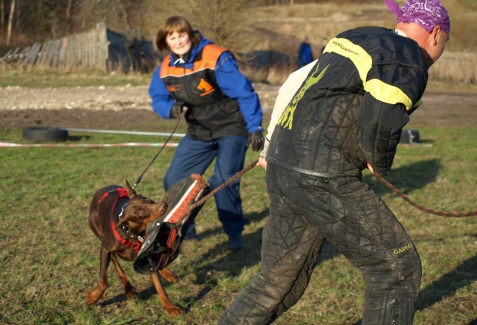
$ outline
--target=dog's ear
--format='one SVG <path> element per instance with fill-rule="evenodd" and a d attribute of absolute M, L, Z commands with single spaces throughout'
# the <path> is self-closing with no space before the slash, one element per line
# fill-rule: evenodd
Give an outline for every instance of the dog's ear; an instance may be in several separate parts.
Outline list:
<path fill-rule="evenodd" d="M 137 195 L 136 191 L 132 188 L 128 181 L 129 180 L 126 180 L 127 190 L 128 194 L 131 200 L 135 195 Z"/>

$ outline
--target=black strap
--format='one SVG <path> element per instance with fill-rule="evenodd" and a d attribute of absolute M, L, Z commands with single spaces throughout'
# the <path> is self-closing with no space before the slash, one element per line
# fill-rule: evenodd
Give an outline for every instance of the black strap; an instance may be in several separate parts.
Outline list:
<path fill-rule="evenodd" d="M 175 132 L 179 124 L 181 115 L 179 113 L 178 119 L 177 117 L 177 122 L 172 132 L 169 137 L 164 144 L 160 149 L 156 155 L 154 157 L 149 164 L 141 174 L 136 181 L 133 186 L 132 189 L 135 189 L 142 179 L 143 176 L 150 167 L 170 140 Z"/>

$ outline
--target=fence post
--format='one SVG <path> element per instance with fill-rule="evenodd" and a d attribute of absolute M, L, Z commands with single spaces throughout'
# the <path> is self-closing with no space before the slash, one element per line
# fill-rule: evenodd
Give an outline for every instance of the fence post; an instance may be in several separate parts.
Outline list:
<path fill-rule="evenodd" d="M 97 48 L 96 52 L 98 56 L 97 59 L 97 67 L 102 70 L 108 71 L 109 46 L 109 42 L 107 38 L 107 32 L 105 23 L 98 23 L 96 27 L 97 33 Z"/>

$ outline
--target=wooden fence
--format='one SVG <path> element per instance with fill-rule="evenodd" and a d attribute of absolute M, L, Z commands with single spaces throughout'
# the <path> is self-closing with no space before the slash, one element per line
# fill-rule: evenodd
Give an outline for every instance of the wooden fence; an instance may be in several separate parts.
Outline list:
<path fill-rule="evenodd" d="M 128 72 L 132 71 L 149 72 L 154 68 L 161 59 L 160 54 L 154 48 L 151 42 L 140 35 L 139 31 L 135 30 L 120 33 L 109 30 L 104 23 L 100 23 L 91 31 L 56 40 L 49 41 L 43 44 L 37 43 L 22 50 L 18 49 L 8 52 L 0 61 L 7 63 L 15 63 L 21 66 L 33 66 L 59 69 L 68 71 L 88 68 L 92 68 L 107 71 L 117 71 Z"/>

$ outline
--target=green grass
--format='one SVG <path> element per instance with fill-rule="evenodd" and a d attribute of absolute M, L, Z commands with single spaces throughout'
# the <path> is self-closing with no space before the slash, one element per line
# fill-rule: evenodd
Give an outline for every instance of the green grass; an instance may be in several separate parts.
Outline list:
<path fill-rule="evenodd" d="M 119 73 L 108 73 L 93 69 L 68 72 L 50 69 L 32 68 L 23 68 L 12 66 L 0 70 L 0 87 L 16 86 L 42 88 L 83 87 L 95 87 L 104 85 L 113 86 L 144 86 L 149 85 L 151 76 L 150 74 L 145 74 L 133 73 L 129 74 Z"/>
<path fill-rule="evenodd" d="M 96 286 L 99 269 L 99 241 L 89 229 L 87 219 L 89 203 L 95 191 L 108 184 L 124 185 L 126 179 L 133 183 L 159 149 L 151 147 L 72 148 L 25 147 L 21 148 L 0 148 L 0 213 L 3 219 L 0 234 L 0 275 L 3 284 L 0 289 L 0 324 L 215 324 L 225 309 L 260 269 L 261 231 L 268 215 L 268 201 L 263 169 L 256 167 L 242 177 L 242 193 L 245 213 L 250 222 L 244 230 L 245 249 L 234 253 L 227 251 L 227 239 L 216 216 L 213 198 L 206 203 L 197 220 L 200 242 L 184 242 L 182 254 L 170 267 L 181 279 L 177 284 L 165 284 L 171 300 L 188 311 L 182 318 L 172 318 L 167 315 L 156 296 L 149 277 L 135 273 L 130 263 L 122 262 L 124 269 L 139 292 L 139 300 L 127 300 L 111 265 L 109 272 L 109 287 L 101 301 L 93 306 L 85 306 L 86 293 Z M 418 325 L 439 324 L 468 324 L 477 317 L 477 217 L 455 219 L 430 215 L 413 208 L 388 190 L 367 172 L 364 178 L 383 198 L 404 225 L 417 245 L 423 265 L 423 280 L 414 323 Z M 422 142 L 433 146 L 399 147 L 393 170 L 386 178 L 420 204 L 440 210 L 476 210 L 477 129 L 437 128 L 419 128 Z M 359 271 L 329 245 L 325 245 L 309 286 L 300 302 L 279 318 L 274 324 L 353 324 L 360 320 L 363 301 L 364 282 Z M 174 152 L 174 148 L 166 148 L 142 179 L 137 191 L 156 200 L 163 196 L 162 181 Z M 120 135 L 70 133 L 80 143 L 159 142 L 157 137 Z M 21 130 L 0 129 L 0 140 L 23 143 Z M 250 152 L 246 159 L 246 165 L 257 158 L 256 153 Z M 170 130 L 170 125 L 164 124 L 164 130 Z"/>

